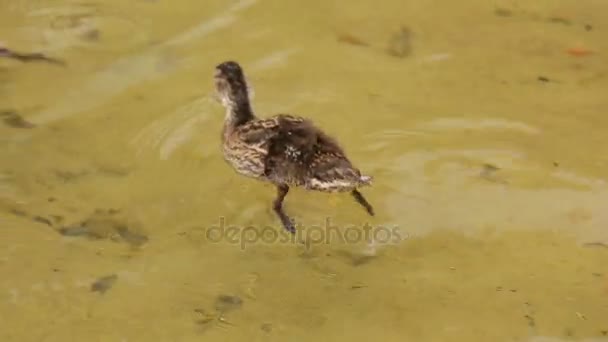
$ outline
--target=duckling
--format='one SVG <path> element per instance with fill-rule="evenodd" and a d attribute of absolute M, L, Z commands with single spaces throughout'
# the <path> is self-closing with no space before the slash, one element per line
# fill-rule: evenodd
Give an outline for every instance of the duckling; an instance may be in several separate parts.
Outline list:
<path fill-rule="evenodd" d="M 344 151 L 336 140 L 319 128 L 309 119 L 288 114 L 279 114 L 266 118 L 258 118 L 253 112 L 250 101 L 250 90 L 241 66 L 236 61 L 226 61 L 216 66 L 214 75 L 215 87 L 226 113 L 221 137 L 224 159 L 238 174 L 276 185 L 277 193 L 273 203 L 273 209 L 285 229 L 291 233 L 295 233 L 294 223 L 283 209 L 283 203 L 290 187 L 301 187 L 307 190 L 327 192 L 350 192 L 355 200 L 366 210 L 369 215 L 374 216 L 374 209 L 357 188 L 371 185 L 372 177 L 363 174 L 351 164 Z"/>

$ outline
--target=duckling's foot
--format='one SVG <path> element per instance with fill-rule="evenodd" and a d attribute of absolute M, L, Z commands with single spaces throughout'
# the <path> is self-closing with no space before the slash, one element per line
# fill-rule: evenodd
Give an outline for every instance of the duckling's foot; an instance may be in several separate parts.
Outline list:
<path fill-rule="evenodd" d="M 283 201 L 289 191 L 289 187 L 286 185 L 277 185 L 277 196 L 273 204 L 273 209 L 277 215 L 280 219 L 284 228 L 291 233 L 295 235 L 295 228 L 292 220 L 287 216 L 283 210 Z"/>
<path fill-rule="evenodd" d="M 370 216 L 374 216 L 374 210 L 372 206 L 364 197 L 358 190 L 354 189 L 352 192 L 352 194 L 355 199 L 358 203 L 364 207 Z"/>

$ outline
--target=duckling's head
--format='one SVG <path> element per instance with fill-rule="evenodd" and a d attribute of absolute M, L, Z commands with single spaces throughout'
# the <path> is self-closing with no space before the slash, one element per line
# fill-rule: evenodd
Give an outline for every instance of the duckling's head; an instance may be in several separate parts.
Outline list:
<path fill-rule="evenodd" d="M 226 61 L 216 66 L 214 76 L 215 86 L 222 103 L 225 107 L 229 107 L 242 105 L 248 102 L 248 88 L 243 71 L 239 64 L 233 61 Z"/>

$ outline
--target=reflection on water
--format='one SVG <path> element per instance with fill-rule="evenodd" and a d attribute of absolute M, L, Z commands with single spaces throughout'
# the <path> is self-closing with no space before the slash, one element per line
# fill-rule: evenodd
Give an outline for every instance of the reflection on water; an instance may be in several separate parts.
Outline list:
<path fill-rule="evenodd" d="M 40 53 L 67 61 L 65 67 L 0 59 L 0 340 L 5 341 L 77 340 L 138 341 L 252 340 L 421 341 L 572 341 L 608 341 L 608 217 L 606 213 L 608 156 L 602 147 L 607 145 L 605 40 L 608 5 L 592 1 L 467 1 L 455 3 L 385 1 L 288 3 L 274 0 L 83 2 L 63 0 L 50 3 L 34 1 L 0 2 L 0 35 L 3 46 L 22 52 Z M 372 220 L 347 196 L 292 191 L 286 203 L 308 245 L 285 239 L 270 206 L 276 189 L 235 175 L 224 162 L 218 145 L 224 112 L 212 97 L 212 71 L 217 62 L 237 59 L 245 68 L 254 93 L 254 109 L 262 116 L 285 112 L 308 116 L 341 140 L 354 163 L 375 179 L 374 186 L 363 191 L 378 213 Z"/>

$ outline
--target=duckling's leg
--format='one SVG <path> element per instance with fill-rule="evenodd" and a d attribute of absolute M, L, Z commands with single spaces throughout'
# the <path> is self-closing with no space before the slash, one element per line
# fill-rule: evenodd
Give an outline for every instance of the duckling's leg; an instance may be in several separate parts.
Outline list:
<path fill-rule="evenodd" d="M 277 185 L 277 196 L 273 204 L 273 208 L 275 212 L 279 217 L 285 229 L 291 233 L 295 235 L 295 228 L 291 219 L 287 216 L 283 210 L 283 201 L 287 194 L 289 190 L 289 186 L 284 184 L 280 184 L 282 185 Z"/>
<path fill-rule="evenodd" d="M 372 206 L 357 189 L 353 189 L 351 193 L 357 202 L 363 206 L 369 214 L 369 215 L 374 216 L 374 210 Z"/>

